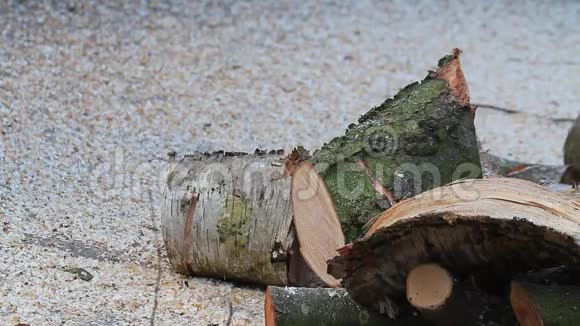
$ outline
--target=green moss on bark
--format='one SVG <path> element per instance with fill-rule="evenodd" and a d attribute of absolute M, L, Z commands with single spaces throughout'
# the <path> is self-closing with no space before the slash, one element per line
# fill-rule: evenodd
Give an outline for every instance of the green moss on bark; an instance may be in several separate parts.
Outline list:
<path fill-rule="evenodd" d="M 315 167 L 323 177 L 334 200 L 347 242 L 360 237 L 365 223 L 389 207 L 373 187 L 369 178 L 356 164 L 360 160 L 367 162 L 373 174 L 388 189 L 393 190 L 399 199 L 409 197 L 426 190 L 445 184 L 462 177 L 481 177 L 479 154 L 472 116 L 468 108 L 462 107 L 452 98 L 447 81 L 428 77 L 420 83 L 414 83 L 404 88 L 392 99 L 388 99 L 381 105 L 372 109 L 360 118 L 357 125 L 351 125 L 344 135 L 334 139 L 313 154 L 312 159 Z M 464 169 L 466 173 L 460 173 L 459 166 Z"/>
<path fill-rule="evenodd" d="M 438 67 L 441 67 L 446 65 L 450 63 L 455 57 L 452 53 L 441 58 L 438 62 Z"/>
<path fill-rule="evenodd" d="M 267 292 L 266 302 L 270 302 L 266 307 L 266 319 L 270 311 L 276 326 L 302 326 L 323 325 L 346 326 L 372 326 L 425 325 L 426 321 L 419 316 L 414 316 L 410 313 L 397 319 L 391 319 L 386 315 L 382 315 L 377 312 L 372 311 L 358 304 L 350 298 L 345 289 L 339 288 L 301 288 L 277 287 L 269 286 Z"/>
<path fill-rule="evenodd" d="M 233 195 L 228 195 L 226 198 L 226 203 L 223 216 L 218 221 L 217 228 L 220 242 L 224 242 L 230 250 L 240 252 L 245 251 L 249 240 L 249 227 L 247 224 L 248 218 L 252 213 L 252 207 L 247 199 Z"/>

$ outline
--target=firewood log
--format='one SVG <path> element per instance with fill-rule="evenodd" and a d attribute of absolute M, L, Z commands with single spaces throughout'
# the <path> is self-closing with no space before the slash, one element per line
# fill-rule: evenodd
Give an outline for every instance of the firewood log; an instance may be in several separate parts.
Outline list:
<path fill-rule="evenodd" d="M 292 180 L 284 175 L 283 152 L 258 152 L 253 155 L 217 152 L 210 154 L 196 154 L 185 157 L 169 172 L 162 210 L 164 242 L 169 259 L 176 271 L 183 274 L 241 279 L 246 281 L 271 284 L 287 284 L 286 264 L 288 251 L 294 240 L 294 233 L 291 229 L 292 213 L 289 191 Z"/>
<path fill-rule="evenodd" d="M 312 154 L 300 147 L 290 154 L 257 152 L 253 154 L 218 152 L 210 154 L 196 153 L 185 157 L 175 164 L 168 175 L 161 210 L 164 239 L 169 259 L 176 271 L 183 274 L 241 280 L 271 285 L 338 286 L 339 282 L 327 272 L 326 263 L 345 242 L 359 237 L 370 218 L 398 200 L 461 177 L 480 177 L 481 169 L 468 91 L 459 60 L 459 49 L 441 59 L 437 70 L 430 73 L 422 82 L 409 85 L 393 98 L 371 110 L 350 127 L 343 136 L 334 139 Z"/>
<path fill-rule="evenodd" d="M 417 316 L 410 315 L 396 320 L 369 310 L 353 301 L 345 290 L 341 288 L 301 288 L 269 286 L 266 291 L 265 304 L 265 326 L 301 326 L 322 325 L 345 326 L 368 326 L 429 325 L 429 323 Z"/>
<path fill-rule="evenodd" d="M 511 293 L 510 298 L 513 310 L 516 315 L 519 325 L 524 326 L 577 326 L 580 322 L 580 286 L 544 285 L 529 283 L 522 283 L 513 281 L 511 285 Z"/>
<path fill-rule="evenodd" d="M 342 278 L 342 283 L 354 300 L 363 305 L 385 312 L 394 317 L 405 293 L 405 280 L 410 270 L 420 264 L 436 261 L 459 277 L 483 270 L 487 271 L 490 277 L 497 276 L 497 282 L 510 282 L 512 275 L 529 270 L 564 265 L 574 266 L 580 263 L 580 204 L 572 198 L 527 181 L 505 178 L 492 178 L 479 180 L 461 180 L 444 187 L 432 190 L 400 203 L 380 215 L 365 237 L 340 250 L 341 255 L 329 261 L 329 272 L 338 279 Z"/>
<path fill-rule="evenodd" d="M 313 153 L 312 160 L 314 166 L 324 179 L 336 205 L 337 212 L 342 221 L 342 226 L 347 242 L 359 238 L 363 227 L 369 220 L 397 201 L 450 182 L 459 178 L 481 178 L 481 167 L 475 129 L 473 124 L 474 112 L 469 103 L 469 93 L 459 58 L 460 51 L 455 49 L 452 54 L 440 59 L 437 70 L 433 71 L 422 81 L 407 86 L 393 98 L 374 108 L 360 118 L 357 124 L 350 125 L 344 136 L 334 139 Z"/>
<path fill-rule="evenodd" d="M 168 186 L 164 195 L 163 232 L 168 256 L 173 266 L 179 273 L 192 275 L 236 279 L 255 283 L 281 285 L 290 283 L 303 286 L 338 286 L 338 281 L 326 273 L 326 261 L 336 255 L 336 249 L 344 245 L 344 239 L 332 200 L 321 178 L 308 162 L 299 162 L 296 157 L 292 159 L 292 168 L 287 167 L 288 159 L 279 152 L 267 152 L 258 151 L 252 155 L 240 153 L 226 153 L 198 154 L 187 156 L 169 172 Z"/>

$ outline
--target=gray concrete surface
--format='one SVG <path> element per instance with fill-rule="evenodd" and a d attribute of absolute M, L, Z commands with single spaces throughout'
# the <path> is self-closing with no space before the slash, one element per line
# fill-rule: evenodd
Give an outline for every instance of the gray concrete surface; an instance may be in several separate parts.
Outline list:
<path fill-rule="evenodd" d="M 474 103 L 492 104 L 526 113 L 512 115 L 481 109 L 476 118 L 479 136 L 492 153 L 513 159 L 550 164 L 561 164 L 561 149 L 569 122 L 555 122 L 541 117 L 573 119 L 580 110 L 580 62 L 578 58 L 580 39 L 580 3 L 575 1 L 498 1 L 481 3 L 473 1 L 432 1 L 216 2 L 202 1 L 191 4 L 179 1 L 134 1 L 119 6 L 91 1 L 0 1 L 0 325 L 27 323 L 34 325 L 149 325 L 154 318 L 156 325 L 226 325 L 232 307 L 231 325 L 260 325 L 263 318 L 263 291 L 216 280 L 183 278 L 171 272 L 162 246 L 158 216 L 159 177 L 165 166 L 165 153 L 170 150 L 182 152 L 219 149 L 290 148 L 301 143 L 312 149 L 338 134 L 358 116 L 412 81 L 422 79 L 439 58 L 456 46 L 464 50 L 463 63 Z M 83 267 L 96 277 L 88 283 L 65 271 L 72 267 Z"/>

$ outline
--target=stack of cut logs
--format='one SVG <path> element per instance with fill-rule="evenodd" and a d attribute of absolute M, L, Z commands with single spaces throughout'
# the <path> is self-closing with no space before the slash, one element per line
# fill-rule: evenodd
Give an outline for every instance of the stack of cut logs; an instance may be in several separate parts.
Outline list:
<path fill-rule="evenodd" d="M 251 282 L 266 285 L 265 325 L 516 325 L 580 325 L 580 196 L 573 185 L 548 188 L 530 181 L 500 176 L 517 176 L 529 167 L 480 155 L 474 125 L 475 108 L 469 104 L 469 93 L 459 60 L 459 49 L 440 59 L 437 68 L 422 81 L 407 86 L 393 98 L 370 110 L 340 136 L 312 152 L 300 147 L 285 155 L 283 151 L 257 151 L 251 154 L 231 152 L 198 153 L 187 155 L 169 167 L 162 211 L 164 239 L 168 256 L 174 269 L 181 274 Z M 578 139 L 566 143 L 566 162 L 569 166 L 561 181 L 577 183 L 578 153 Z"/>

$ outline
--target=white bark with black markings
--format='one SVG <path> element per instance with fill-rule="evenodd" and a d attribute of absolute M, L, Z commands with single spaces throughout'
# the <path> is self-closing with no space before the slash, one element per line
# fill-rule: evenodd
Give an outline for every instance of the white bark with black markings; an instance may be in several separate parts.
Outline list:
<path fill-rule="evenodd" d="M 241 280 L 266 284 L 287 284 L 287 253 L 295 236 L 291 230 L 292 212 L 290 195 L 291 183 L 285 171 L 282 153 L 257 153 L 253 155 L 217 152 L 212 154 L 197 154 L 186 156 L 172 168 L 168 175 L 167 186 L 164 192 L 162 212 L 163 234 L 169 259 L 175 270 L 183 274 Z"/>

